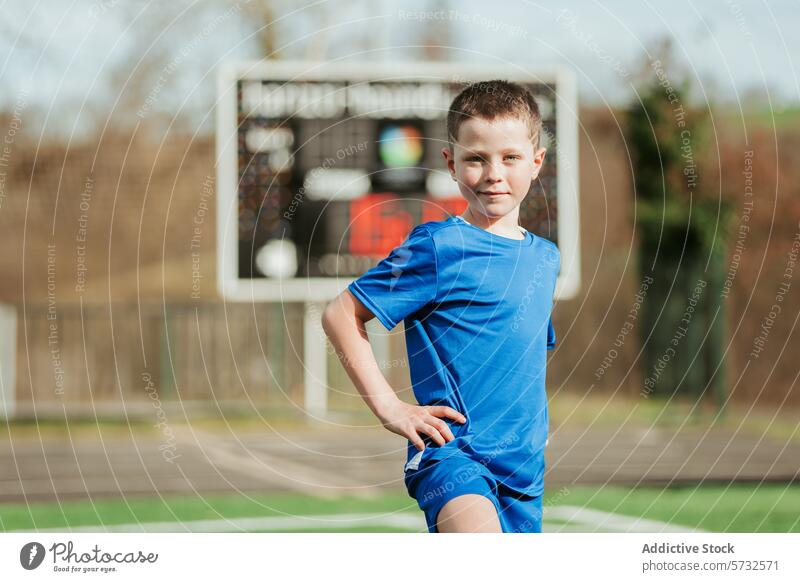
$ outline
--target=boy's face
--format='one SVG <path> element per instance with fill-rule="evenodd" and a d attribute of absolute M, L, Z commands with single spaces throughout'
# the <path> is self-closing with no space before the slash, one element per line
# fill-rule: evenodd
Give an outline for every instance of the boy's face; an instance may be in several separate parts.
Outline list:
<path fill-rule="evenodd" d="M 545 148 L 534 149 L 529 133 L 528 125 L 522 120 L 512 117 L 501 117 L 491 120 L 480 118 L 467 119 L 461 124 L 452 152 L 446 146 L 442 151 L 453 179 L 457 181 L 461 193 L 468 202 L 473 213 L 480 213 L 491 219 L 497 219 L 512 213 L 518 216 L 518 207 L 528 193 L 532 182 L 539 174 L 544 160 Z"/>

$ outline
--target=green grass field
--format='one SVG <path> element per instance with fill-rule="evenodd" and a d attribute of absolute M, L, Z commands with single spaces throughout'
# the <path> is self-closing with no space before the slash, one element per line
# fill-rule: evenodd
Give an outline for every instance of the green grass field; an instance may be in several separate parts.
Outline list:
<path fill-rule="evenodd" d="M 391 494 L 370 500 L 351 498 L 328 500 L 289 494 L 259 496 L 225 496 L 110 499 L 58 503 L 0 505 L 0 528 L 4 531 L 116 525 L 125 524 L 254 518 L 313 516 L 336 516 L 342 514 L 383 514 L 422 517 L 414 500 L 402 494 Z M 669 488 L 583 487 L 561 488 L 545 494 L 545 527 L 554 532 L 569 524 L 560 519 L 548 519 L 547 512 L 550 508 L 575 507 L 597 510 L 620 516 L 640 518 L 714 532 L 800 532 L 800 485 L 769 485 L 758 486 L 744 485 Z M 337 528 L 305 528 L 300 524 L 289 531 L 336 531 L 359 532 L 420 531 L 415 527 L 368 524 Z M 251 531 L 283 531 L 282 529 L 254 528 Z M 597 529 L 584 527 L 584 531 L 608 531 L 601 527 Z"/>
<path fill-rule="evenodd" d="M 102 527 L 139 523 L 152 524 L 177 524 L 207 520 L 219 523 L 221 531 L 420 531 L 422 516 L 415 501 L 402 492 L 373 499 L 348 498 L 328 500 L 296 494 L 226 495 L 108 498 L 60 503 L 0 504 L 0 531 Z M 671 488 L 607 486 L 548 487 L 545 496 L 545 531 L 621 531 L 606 526 L 615 518 L 649 520 L 658 532 L 658 523 L 715 532 L 800 532 L 800 483 L 758 485 L 741 483 L 727 487 L 723 485 L 684 486 Z M 602 426 L 651 428 L 716 429 L 792 444 L 800 438 L 795 416 L 785 411 L 728 408 L 724 417 L 717 417 L 710 410 L 694 410 L 687 402 L 580 396 L 565 393 L 555 396 L 551 407 L 552 426 Z M 0 431 L 14 441 L 54 439 L 89 440 L 138 437 L 157 434 L 150 419 L 130 422 L 86 420 L 73 422 L 31 420 L 0 424 Z M 265 419 L 247 415 L 229 415 L 224 418 L 211 417 L 192 421 L 192 427 L 213 432 L 251 434 L 265 430 Z M 312 430 L 301 418 L 276 414 L 269 422 L 271 429 Z M 602 512 L 596 524 L 564 517 L 574 509 Z M 339 527 L 331 523 L 339 516 L 383 515 L 389 518 L 371 523 L 356 519 Z M 225 520 L 262 519 L 262 525 L 230 526 Z M 305 527 L 314 519 L 327 521 L 323 528 Z M 371 419 L 363 412 L 365 423 Z"/>

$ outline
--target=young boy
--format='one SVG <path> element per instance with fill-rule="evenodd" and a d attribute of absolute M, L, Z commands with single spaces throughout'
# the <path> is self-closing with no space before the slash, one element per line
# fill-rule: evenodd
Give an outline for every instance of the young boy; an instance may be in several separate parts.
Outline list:
<path fill-rule="evenodd" d="M 451 175 L 469 204 L 463 215 L 417 225 L 400 245 L 326 307 L 322 323 L 354 385 L 385 428 L 409 439 L 404 481 L 409 493 L 423 510 L 430 532 L 541 532 L 544 455 L 548 434 L 548 413 L 545 386 L 546 350 L 555 346 L 555 335 L 550 316 L 561 255 L 554 244 L 519 227 L 519 207 L 542 168 L 546 149 L 540 146 L 541 119 L 535 98 L 519 84 L 497 80 L 469 85 L 453 100 L 447 120 L 449 146 L 441 150 Z M 385 380 L 371 351 L 364 323 L 375 316 L 388 331 L 404 320 L 411 379 L 418 406 L 402 402 Z"/>

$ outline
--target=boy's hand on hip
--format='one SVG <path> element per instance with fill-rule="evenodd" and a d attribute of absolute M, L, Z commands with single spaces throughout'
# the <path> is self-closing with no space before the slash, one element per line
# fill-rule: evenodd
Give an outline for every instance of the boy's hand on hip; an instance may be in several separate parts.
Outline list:
<path fill-rule="evenodd" d="M 425 445 L 420 435 L 429 435 L 437 445 L 441 446 L 455 438 L 447 424 L 440 418 L 450 418 L 462 423 L 466 422 L 466 418 L 456 410 L 447 406 L 422 406 L 407 404 L 399 399 L 380 412 L 379 418 L 384 426 L 390 431 L 405 437 L 412 442 L 419 451 L 424 450 Z"/>

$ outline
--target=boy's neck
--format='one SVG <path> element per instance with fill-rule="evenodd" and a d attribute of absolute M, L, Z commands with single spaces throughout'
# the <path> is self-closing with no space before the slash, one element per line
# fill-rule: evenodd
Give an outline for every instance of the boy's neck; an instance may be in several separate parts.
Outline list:
<path fill-rule="evenodd" d="M 518 223 L 519 209 L 518 207 L 508 214 L 500 217 L 488 217 L 480 213 L 473 213 L 469 205 L 464 213 L 460 216 L 466 221 L 475 226 L 492 233 L 511 238 L 521 239 L 520 235 L 521 229 Z"/>

